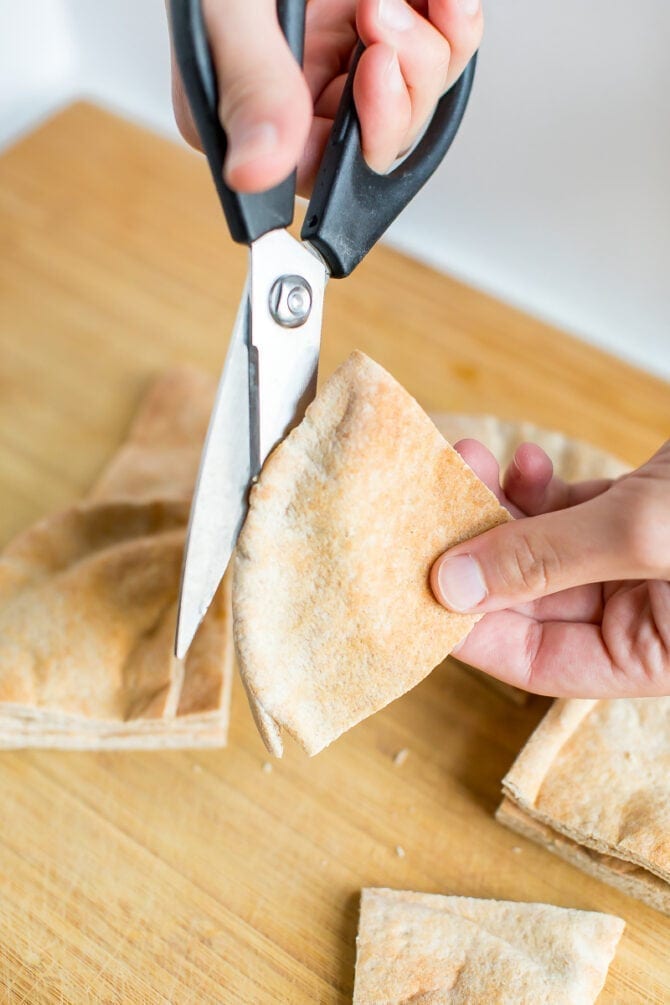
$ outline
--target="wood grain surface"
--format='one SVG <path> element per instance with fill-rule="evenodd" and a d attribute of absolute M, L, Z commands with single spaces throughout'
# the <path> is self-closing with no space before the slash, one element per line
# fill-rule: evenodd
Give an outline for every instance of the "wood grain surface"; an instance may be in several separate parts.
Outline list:
<path fill-rule="evenodd" d="M 0 756 L 0 1001 L 15 1003 L 340 1003 L 351 999 L 359 891 L 365 885 L 546 902 L 619 913 L 628 926 L 600 1001 L 607 1003 L 670 1002 L 670 920 L 597 882 L 498 825 L 491 816 L 499 800 L 500 779 L 547 706 L 543 699 L 519 709 L 449 662 L 411 693 L 356 728 L 312 761 L 293 749 L 270 769 L 239 686 L 234 691 L 230 746 L 208 753 L 111 754 L 19 753 Z M 245 252 L 231 245 L 205 166 L 198 157 L 88 105 L 78 103 L 0 157 L 0 541 L 85 491 L 119 442 L 150 375 L 179 361 L 219 370 L 246 268 Z M 593 441 L 636 464 L 662 442 L 670 428 L 669 386 L 389 250 L 378 248 L 347 282 L 332 282 L 327 290 L 322 373 L 327 375 L 355 346 L 369 353 L 402 381 L 427 409 L 486 412 L 538 422 Z M 392 758 L 403 747 L 410 753 L 399 767 Z"/>

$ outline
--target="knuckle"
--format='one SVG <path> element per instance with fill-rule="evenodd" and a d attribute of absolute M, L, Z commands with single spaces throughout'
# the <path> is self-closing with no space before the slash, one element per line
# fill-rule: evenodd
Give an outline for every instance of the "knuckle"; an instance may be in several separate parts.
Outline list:
<path fill-rule="evenodd" d="M 417 83 L 423 95 L 423 103 L 429 105 L 436 103 L 448 86 L 450 79 L 450 71 L 452 63 L 452 47 L 449 41 L 441 35 L 439 40 L 425 51 L 420 65 L 416 71 Z"/>
<path fill-rule="evenodd" d="M 543 654 L 544 632 L 544 625 L 540 622 L 535 622 L 529 626 L 525 640 L 523 665 L 525 669 L 525 677 L 522 683 L 523 688 L 531 692 L 541 687 L 541 679 L 542 669 L 541 662 Z"/>
<path fill-rule="evenodd" d="M 664 563 L 667 567 L 670 544 L 670 534 L 666 526 L 667 522 L 659 508 L 655 499 L 641 495 L 635 502 L 627 515 L 624 537 L 624 546 L 628 557 L 640 578 L 650 577 L 662 570 Z"/>
<path fill-rule="evenodd" d="M 264 82 L 252 74 L 240 74 L 229 82 L 222 88 L 219 97 L 219 114 L 222 122 L 227 123 L 247 109 L 259 105 L 259 95 L 265 95 Z"/>
<path fill-rule="evenodd" d="M 524 592 L 536 596 L 550 592 L 552 585 L 558 578 L 561 568 L 561 560 L 555 548 L 548 541 L 541 539 L 535 540 L 522 533 L 515 540 L 505 558 L 502 570 L 502 577 L 505 586 L 514 589 L 522 588 Z"/>

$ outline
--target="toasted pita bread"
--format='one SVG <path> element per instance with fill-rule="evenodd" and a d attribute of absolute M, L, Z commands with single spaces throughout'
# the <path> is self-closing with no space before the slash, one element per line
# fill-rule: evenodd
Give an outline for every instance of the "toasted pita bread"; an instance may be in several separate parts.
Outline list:
<path fill-rule="evenodd" d="M 556 476 L 568 482 L 604 478 L 617 478 L 631 467 L 607 452 L 589 443 L 572 438 L 561 432 L 546 429 L 526 421 L 503 420 L 490 415 L 437 413 L 430 416 L 444 437 L 453 444 L 464 438 L 473 438 L 479 440 L 493 453 L 502 469 L 506 468 L 512 459 L 517 447 L 524 442 L 533 442 L 542 447 L 552 460 Z M 527 692 L 501 681 L 475 668 L 469 667 L 484 683 L 518 705 L 525 705 L 530 697 Z"/>
<path fill-rule="evenodd" d="M 622 919 L 604 914 L 560 908 L 542 904 L 495 901 L 377 889 L 362 890 L 353 1005 L 399 1005 L 410 1002 L 425 1005 L 549 1005 L 586 1005 L 595 1001 L 602 988 L 624 926 Z"/>
<path fill-rule="evenodd" d="M 172 656 L 177 596 L 190 493 L 214 392 L 212 379 L 192 371 L 172 371 L 154 383 L 143 402 L 128 440 L 99 479 L 92 499 L 42 521 L 13 540 L 0 557 L 0 747 L 53 746 L 83 749 L 91 747 L 212 745 L 225 743 L 232 664 L 232 639 L 229 590 L 224 582 L 183 663 Z"/>
<path fill-rule="evenodd" d="M 546 848 L 593 877 L 606 883 L 670 916 L 670 885 L 660 878 L 642 867 L 615 857 L 606 855 L 585 847 L 536 819 L 516 805 L 511 799 L 504 797 L 496 813 L 496 819 L 510 829 Z"/>
<path fill-rule="evenodd" d="M 464 438 L 475 438 L 488 447 L 503 468 L 509 464 L 517 447 L 523 442 L 532 442 L 541 446 L 553 461 L 555 475 L 568 482 L 604 478 L 616 478 L 630 470 L 630 466 L 606 451 L 587 442 L 572 438 L 562 432 L 546 429 L 527 421 L 504 420 L 490 415 L 470 415 L 446 413 L 431 414 L 432 420 L 445 438 L 452 443 Z"/>
<path fill-rule="evenodd" d="M 88 499 L 145 501 L 175 499 L 190 499 L 194 487 L 201 452 L 215 395 L 215 383 L 211 375 L 189 368 L 169 370 L 152 384 L 142 400 L 125 441 L 101 474 L 89 494 Z"/>
<path fill-rule="evenodd" d="M 409 690 L 428 674 L 471 629 L 478 617 L 448 613 L 434 600 L 427 581 L 431 564 L 443 550 L 510 518 L 508 513 L 441 436 L 413 398 L 382 368 L 359 352 L 352 355 L 325 384 L 301 423 L 269 458 L 251 495 L 250 509 L 236 551 L 233 592 L 234 629 L 239 664 L 257 724 L 270 751 L 282 755 L 281 729 L 286 729 L 310 755 L 319 751 L 347 729 Z"/>
<path fill-rule="evenodd" d="M 504 794 L 527 817 L 592 852 L 607 858 L 607 871 L 630 877 L 634 872 L 625 866 L 631 863 L 665 883 L 664 904 L 670 897 L 670 698 L 602 700 L 561 700 L 554 703 L 503 781 Z M 660 892 L 658 883 L 651 883 L 656 901 Z M 571 844 L 561 845 L 566 858 Z M 501 817 L 504 823 L 509 815 L 506 808 Z M 546 835 L 540 831 L 540 841 L 547 843 Z"/>

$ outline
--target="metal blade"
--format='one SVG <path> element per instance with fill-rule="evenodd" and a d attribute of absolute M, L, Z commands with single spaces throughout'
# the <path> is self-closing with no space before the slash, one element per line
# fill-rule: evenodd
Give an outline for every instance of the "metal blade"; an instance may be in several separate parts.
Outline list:
<path fill-rule="evenodd" d="M 251 312 L 250 381 L 252 474 L 256 476 L 271 450 L 303 417 L 305 409 L 315 395 L 320 345 L 324 290 L 328 274 L 324 263 L 304 245 L 290 236 L 285 230 L 275 230 L 258 239 L 251 245 Z M 300 305 L 305 306 L 305 296 L 311 302 L 304 321 L 301 316 Z M 290 309 L 292 301 L 299 306 L 294 315 Z"/>
<path fill-rule="evenodd" d="M 249 283 L 247 279 L 236 319 L 203 450 L 189 521 L 180 590 L 175 648 L 176 658 L 183 658 L 210 604 L 228 564 L 248 507 L 248 492 L 251 479 L 249 436 L 249 361 L 248 338 L 250 320 Z"/>

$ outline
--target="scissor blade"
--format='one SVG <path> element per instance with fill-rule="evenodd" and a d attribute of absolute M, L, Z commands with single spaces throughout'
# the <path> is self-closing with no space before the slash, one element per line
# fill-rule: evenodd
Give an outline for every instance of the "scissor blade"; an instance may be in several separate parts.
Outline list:
<path fill-rule="evenodd" d="M 186 543 L 179 599 L 175 651 L 177 658 L 183 658 L 211 602 L 227 566 L 248 507 L 248 491 L 251 478 L 249 438 L 249 364 L 248 335 L 250 320 L 249 285 L 247 280 L 239 308 L 215 402 L 203 451 L 191 511 Z"/>
<path fill-rule="evenodd" d="M 252 459 L 252 475 L 257 475 L 270 451 L 302 418 L 306 408 L 315 395 L 320 346 L 324 288 L 328 274 L 324 263 L 304 245 L 290 236 L 285 230 L 275 230 L 256 240 L 251 247 L 251 292 L 250 384 Z M 270 304 L 282 299 L 275 284 L 283 283 L 284 309 L 290 292 L 301 286 L 296 280 L 306 283 L 311 305 L 306 320 L 297 327 L 286 327 L 277 321 Z"/>

